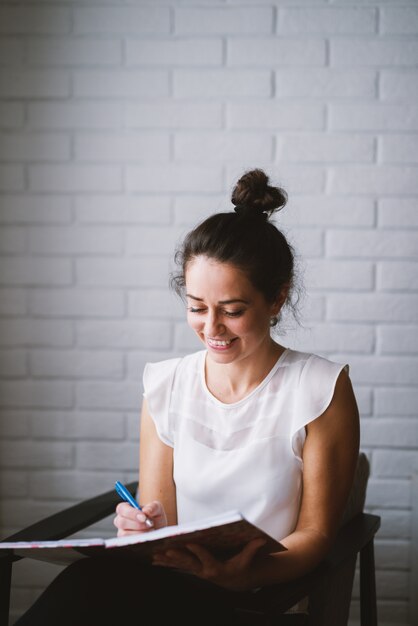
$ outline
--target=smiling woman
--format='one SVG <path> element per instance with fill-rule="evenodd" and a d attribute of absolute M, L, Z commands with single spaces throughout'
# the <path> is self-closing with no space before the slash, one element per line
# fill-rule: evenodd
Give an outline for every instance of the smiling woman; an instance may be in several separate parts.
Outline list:
<path fill-rule="evenodd" d="M 271 332 L 284 306 L 290 303 L 294 279 L 294 254 L 285 237 L 269 219 L 273 212 L 285 205 L 286 195 L 282 189 L 270 186 L 264 171 L 254 169 L 239 180 L 231 196 L 236 211 L 214 214 L 189 233 L 176 256 L 180 271 L 172 277 L 172 285 L 186 299 L 188 324 L 202 342 L 202 350 L 188 356 L 147 364 L 143 374 L 145 391 L 141 420 L 139 479 L 142 513 L 125 502 L 118 505 L 114 522 L 119 535 L 147 532 L 146 517 L 151 518 L 155 528 L 197 520 L 236 508 L 248 519 L 287 547 L 285 551 L 262 557 L 260 540 L 251 541 L 236 555 L 222 562 L 197 543 L 159 554 L 149 567 L 130 561 L 85 559 L 66 569 L 19 622 L 19 626 L 80 623 L 80 614 L 86 624 L 113 624 L 131 621 L 139 606 L 141 618 L 159 626 L 178 621 L 186 626 L 210 624 L 234 626 L 240 623 L 235 607 L 250 604 L 261 587 L 297 578 L 315 567 L 330 548 L 340 522 L 353 479 L 359 444 L 358 412 L 346 366 L 309 353 L 295 351 L 274 341 Z M 283 624 L 305 624 L 308 608 L 300 604 L 282 618 Z"/>

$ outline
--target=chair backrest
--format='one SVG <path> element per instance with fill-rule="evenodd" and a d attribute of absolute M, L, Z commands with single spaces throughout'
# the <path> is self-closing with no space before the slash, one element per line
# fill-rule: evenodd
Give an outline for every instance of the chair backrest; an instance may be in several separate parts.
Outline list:
<path fill-rule="evenodd" d="M 332 570 L 332 575 L 326 576 L 316 588 L 314 593 L 309 596 L 309 626 L 346 626 L 348 621 L 356 562 L 356 556 L 353 556 L 336 571 Z M 350 521 L 355 515 L 363 511 L 365 502 L 367 486 L 370 470 L 369 462 L 365 453 L 360 451 L 352 487 L 341 523 L 343 525 Z"/>
<path fill-rule="evenodd" d="M 367 486 L 370 473 L 370 466 L 368 458 L 364 452 L 360 452 L 358 457 L 356 470 L 351 490 L 342 520 L 341 525 L 345 524 L 357 514 L 363 511 L 366 497 Z"/>

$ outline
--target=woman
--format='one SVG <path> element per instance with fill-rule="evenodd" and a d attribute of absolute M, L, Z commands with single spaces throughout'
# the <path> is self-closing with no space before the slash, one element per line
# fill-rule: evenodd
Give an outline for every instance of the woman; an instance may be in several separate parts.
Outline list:
<path fill-rule="evenodd" d="M 118 504 L 114 523 L 120 535 L 147 531 L 146 515 L 157 528 L 211 515 L 235 508 L 286 546 L 288 551 L 258 557 L 259 539 L 248 543 L 239 554 L 224 562 L 218 561 L 203 547 L 191 544 L 186 550 L 173 550 L 154 558 L 153 566 L 145 567 L 130 562 L 80 561 L 61 574 L 19 624 L 51 624 L 59 607 L 72 605 L 72 620 L 87 624 L 117 624 L 136 615 L 160 625 L 180 619 L 185 624 L 239 624 L 236 606 L 244 606 L 254 599 L 260 587 L 291 580 L 313 569 L 329 550 L 340 522 L 352 482 L 358 454 L 359 438 L 358 410 L 346 367 L 320 357 L 286 348 L 271 337 L 271 327 L 277 324 L 282 308 L 290 302 L 294 278 L 294 256 L 285 237 L 268 218 L 287 201 L 282 189 L 270 186 L 266 175 L 259 169 L 244 174 L 235 187 L 232 196 L 235 212 L 214 214 L 189 233 L 176 257 L 181 269 L 173 278 L 175 289 L 186 297 L 188 324 L 202 342 L 204 349 L 188 356 L 147 365 L 144 372 L 144 400 L 141 420 L 139 490 L 143 507 L 142 513 L 125 503 Z M 303 623 L 303 612 L 283 616 L 283 623 Z"/>

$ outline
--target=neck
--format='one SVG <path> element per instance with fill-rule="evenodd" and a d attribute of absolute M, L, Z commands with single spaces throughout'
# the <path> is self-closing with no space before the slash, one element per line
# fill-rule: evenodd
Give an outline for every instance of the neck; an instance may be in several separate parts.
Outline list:
<path fill-rule="evenodd" d="M 223 364 L 213 361 L 207 354 L 205 369 L 206 383 L 208 388 L 213 395 L 222 401 L 228 403 L 236 402 L 245 397 L 262 382 L 274 366 L 280 356 L 284 352 L 285 348 L 271 339 L 268 343 L 259 350 L 248 357 L 233 362 L 228 364 Z"/>

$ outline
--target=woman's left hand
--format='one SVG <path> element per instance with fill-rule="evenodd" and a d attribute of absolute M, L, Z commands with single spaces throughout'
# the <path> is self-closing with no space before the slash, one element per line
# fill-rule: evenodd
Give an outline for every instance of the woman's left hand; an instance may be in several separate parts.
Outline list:
<path fill-rule="evenodd" d="M 156 554 L 153 559 L 153 565 L 175 568 L 197 576 L 227 589 L 238 591 L 246 590 L 252 587 L 250 579 L 250 565 L 261 546 L 265 544 L 265 539 L 254 539 L 245 545 L 239 553 L 225 561 L 219 561 L 205 548 L 197 544 L 187 544 L 186 549 L 170 549 L 163 553 Z"/>

